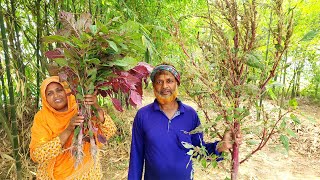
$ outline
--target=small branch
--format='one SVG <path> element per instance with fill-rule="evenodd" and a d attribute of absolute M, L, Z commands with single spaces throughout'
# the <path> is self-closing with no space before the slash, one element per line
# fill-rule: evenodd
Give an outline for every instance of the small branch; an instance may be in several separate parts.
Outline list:
<path fill-rule="evenodd" d="M 250 153 L 247 157 L 240 161 L 240 164 L 246 161 L 247 160 L 254 154 L 258 151 L 262 149 L 266 144 L 274 133 L 275 129 L 280 121 L 284 116 L 290 112 L 290 111 L 285 112 L 287 113 L 282 114 L 272 128 L 270 132 L 266 138 L 265 140 L 266 130 L 264 127 L 263 131 L 263 135 L 260 143 L 257 148 Z"/>

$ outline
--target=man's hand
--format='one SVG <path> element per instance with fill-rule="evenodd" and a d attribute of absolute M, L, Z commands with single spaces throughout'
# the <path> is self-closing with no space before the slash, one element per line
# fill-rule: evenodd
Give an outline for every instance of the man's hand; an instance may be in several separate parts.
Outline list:
<path fill-rule="evenodd" d="M 218 145 L 218 151 L 221 152 L 225 152 L 229 150 L 230 149 L 232 149 L 233 145 L 233 143 L 237 143 L 239 146 L 242 142 L 242 134 L 240 132 L 236 134 L 235 139 L 234 141 L 233 138 L 233 133 L 231 131 L 227 131 L 224 135 L 223 139 Z"/>

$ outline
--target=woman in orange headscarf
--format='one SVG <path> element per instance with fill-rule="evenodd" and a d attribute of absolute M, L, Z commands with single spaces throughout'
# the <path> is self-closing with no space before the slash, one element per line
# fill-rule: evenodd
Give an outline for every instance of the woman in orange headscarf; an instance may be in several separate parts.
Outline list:
<path fill-rule="evenodd" d="M 38 163 L 37 174 L 37 179 L 95 179 L 101 179 L 102 177 L 101 167 L 99 158 L 95 159 L 92 158 L 90 152 L 90 142 L 84 141 L 83 150 L 83 162 L 75 167 L 75 159 L 72 155 L 72 150 L 71 146 L 75 127 L 84 121 L 84 117 L 78 115 L 77 104 L 73 95 L 66 95 L 69 93 L 69 89 L 64 89 L 64 85 L 59 82 L 59 76 L 53 76 L 44 80 L 41 86 L 42 109 L 35 115 L 31 132 L 30 155 L 33 160 Z M 84 98 L 84 102 L 95 107 L 98 112 L 98 116 L 92 119 L 96 128 L 105 135 L 107 139 L 114 135 L 116 128 L 111 118 L 102 110 L 98 104 L 96 95 L 86 95 Z"/>

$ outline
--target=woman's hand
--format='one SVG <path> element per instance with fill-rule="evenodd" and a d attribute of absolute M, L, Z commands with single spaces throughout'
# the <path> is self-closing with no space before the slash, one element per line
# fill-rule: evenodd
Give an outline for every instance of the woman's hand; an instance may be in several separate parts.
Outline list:
<path fill-rule="evenodd" d="M 72 132 L 75 128 L 77 126 L 84 122 L 84 116 L 82 116 L 76 115 L 72 117 L 67 128 L 67 130 L 71 131 Z"/>
<path fill-rule="evenodd" d="M 70 121 L 68 127 L 59 135 L 60 141 L 62 146 L 64 146 L 64 145 L 67 141 L 69 137 L 73 132 L 76 126 L 77 126 L 84 122 L 84 117 L 82 116 L 76 115 L 74 116 L 70 119 Z"/>
<path fill-rule="evenodd" d="M 98 103 L 97 96 L 97 91 L 95 91 L 94 94 L 88 94 L 84 96 L 84 103 L 88 105 L 91 105 L 97 109 L 101 108 L 100 107 Z"/>
<path fill-rule="evenodd" d="M 97 96 L 97 91 L 95 91 L 94 94 L 89 94 L 84 96 L 84 103 L 87 105 L 91 105 L 97 110 L 98 116 L 97 115 L 98 120 L 102 123 L 104 122 L 104 115 L 103 111 L 99 105 L 98 103 Z"/>
<path fill-rule="evenodd" d="M 228 151 L 228 150 L 233 148 L 233 143 L 237 143 L 239 146 L 242 142 L 242 134 L 240 132 L 236 134 L 235 138 L 235 142 L 233 139 L 233 133 L 231 131 L 227 131 L 224 135 L 223 139 L 219 145 L 218 150 L 219 152 L 223 152 Z"/>

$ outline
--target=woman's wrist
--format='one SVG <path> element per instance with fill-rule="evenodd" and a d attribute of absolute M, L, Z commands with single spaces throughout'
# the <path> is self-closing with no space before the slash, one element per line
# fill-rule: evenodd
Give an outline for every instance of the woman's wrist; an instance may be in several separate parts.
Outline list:
<path fill-rule="evenodd" d="M 104 112 L 103 109 L 99 109 L 101 110 L 98 110 L 99 117 L 98 118 L 99 122 L 102 124 L 103 124 L 105 120 L 104 116 Z"/>
<path fill-rule="evenodd" d="M 99 106 L 97 107 L 95 107 L 95 111 L 97 120 L 98 123 L 102 123 L 103 125 L 104 121 L 104 110 Z"/>

